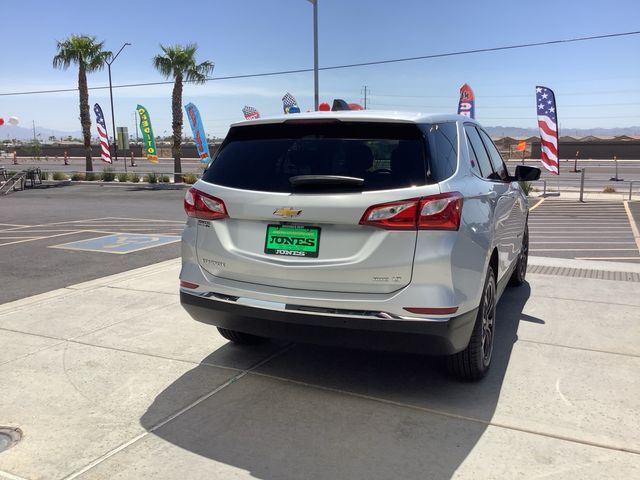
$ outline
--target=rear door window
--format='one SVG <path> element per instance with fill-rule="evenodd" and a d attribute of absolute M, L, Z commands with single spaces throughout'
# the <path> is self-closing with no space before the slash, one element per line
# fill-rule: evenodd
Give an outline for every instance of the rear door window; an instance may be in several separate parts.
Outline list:
<path fill-rule="evenodd" d="M 455 172 L 457 168 L 458 149 L 457 146 L 457 127 L 455 122 L 444 122 L 446 123 L 431 124 L 426 126 L 425 131 L 429 148 L 430 168 L 430 174 L 432 178 L 439 182 L 451 177 Z"/>
<path fill-rule="evenodd" d="M 501 180 L 505 180 L 508 175 L 504 162 L 500 154 L 495 145 L 487 133 L 480 128 L 479 131 L 483 140 L 488 153 L 494 170 Z"/>
<path fill-rule="evenodd" d="M 474 125 L 468 124 L 464 126 L 469 142 L 469 147 L 473 150 L 473 154 L 480 168 L 483 177 L 489 179 L 495 179 L 495 176 L 490 159 L 477 130 Z"/>
<path fill-rule="evenodd" d="M 290 178 L 297 176 L 345 176 L 363 179 L 362 185 L 315 185 L 313 191 L 360 190 L 365 191 L 391 189 L 422 185 L 433 182 L 433 178 L 427 177 L 429 149 L 425 147 L 424 136 L 416 124 L 369 122 L 342 122 L 329 120 L 320 122 L 302 121 L 234 127 L 230 131 L 217 155 L 203 176 L 204 181 L 224 186 L 248 190 L 275 192 L 297 192 L 310 186 L 291 185 Z"/>

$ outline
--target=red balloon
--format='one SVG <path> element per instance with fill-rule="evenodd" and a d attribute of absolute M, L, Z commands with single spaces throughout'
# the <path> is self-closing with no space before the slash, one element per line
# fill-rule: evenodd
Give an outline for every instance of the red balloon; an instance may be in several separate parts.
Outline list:
<path fill-rule="evenodd" d="M 320 103 L 319 108 L 320 111 L 330 111 L 331 109 L 330 105 L 326 102 L 322 102 L 324 103 Z"/>
<path fill-rule="evenodd" d="M 0 126 L 1 126 L 5 123 L 3 118 L 1 116 L 0 118 Z"/>

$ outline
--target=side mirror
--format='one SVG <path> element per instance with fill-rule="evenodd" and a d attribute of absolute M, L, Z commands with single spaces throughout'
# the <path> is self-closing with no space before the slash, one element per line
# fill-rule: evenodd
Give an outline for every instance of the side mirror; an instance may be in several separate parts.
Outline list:
<path fill-rule="evenodd" d="M 515 174 L 514 178 L 518 181 L 535 181 L 539 179 L 541 174 L 541 170 L 539 168 L 521 165 L 517 165 L 515 170 Z"/>

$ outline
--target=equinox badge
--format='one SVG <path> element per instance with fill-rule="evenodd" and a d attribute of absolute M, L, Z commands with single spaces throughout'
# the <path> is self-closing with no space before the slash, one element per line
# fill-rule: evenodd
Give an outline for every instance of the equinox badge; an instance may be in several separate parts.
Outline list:
<path fill-rule="evenodd" d="M 290 218 L 299 216 L 302 212 L 302 210 L 298 210 L 287 207 L 282 208 L 278 209 L 272 213 L 274 215 L 286 218 Z"/>

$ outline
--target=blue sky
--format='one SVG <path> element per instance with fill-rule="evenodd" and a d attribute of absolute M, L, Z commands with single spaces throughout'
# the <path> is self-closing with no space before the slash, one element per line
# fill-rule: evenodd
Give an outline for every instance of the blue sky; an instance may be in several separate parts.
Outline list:
<path fill-rule="evenodd" d="M 150 62 L 161 44 L 198 43 L 198 59 L 215 61 L 214 77 L 312 67 L 312 5 L 306 0 L 234 0 L 166 2 L 109 1 L 100 3 L 70 0 L 62 2 L 4 2 L 2 65 L 0 72 L 0 93 L 76 87 L 77 69 L 54 70 L 50 62 L 56 51 L 55 41 L 74 33 L 87 33 L 106 41 L 106 47 L 116 52 L 124 42 L 131 42 L 113 65 L 113 84 L 163 81 Z M 320 101 L 342 98 L 350 102 L 361 102 L 364 84 L 371 90 L 370 108 L 432 112 L 455 112 L 459 87 L 467 81 L 473 88 L 477 97 L 476 116 L 485 126 L 536 126 L 534 88 L 537 83 L 555 89 L 561 128 L 618 127 L 640 125 L 640 35 L 629 37 L 418 61 L 320 72 Z M 320 67 L 626 31 L 640 30 L 637 1 L 539 1 L 535 2 L 493 1 L 434 2 L 422 0 L 319 0 Z M 183 103 L 192 101 L 199 107 L 208 134 L 224 136 L 230 123 L 242 119 L 241 108 L 246 104 L 256 107 L 264 115 L 281 113 L 281 97 L 287 90 L 295 96 L 303 110 L 313 107 L 313 78 L 311 72 L 273 77 L 213 81 L 201 86 L 186 85 Z M 0 116 L 18 115 L 22 126 L 36 125 L 59 130 L 79 130 L 77 92 L 0 97 Z M 149 109 L 156 134 L 171 132 L 170 86 L 114 89 L 116 123 L 134 131 L 134 108 L 139 102 Z M 99 102 L 110 120 L 108 89 L 90 92 L 90 103 Z M 90 75 L 89 86 L 108 85 L 107 70 Z"/>

